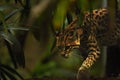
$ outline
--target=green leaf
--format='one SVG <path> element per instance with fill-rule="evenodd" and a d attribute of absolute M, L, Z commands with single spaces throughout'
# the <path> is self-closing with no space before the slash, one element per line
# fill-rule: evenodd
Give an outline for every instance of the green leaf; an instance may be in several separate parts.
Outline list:
<path fill-rule="evenodd" d="M 6 76 L 5 75 L 1 70 L 0 72 L 0 80 L 7 80 Z"/>
<path fill-rule="evenodd" d="M 9 27 L 6 29 L 11 30 L 20 30 L 25 31 L 29 31 L 29 29 L 28 28 L 20 27 Z"/>
<path fill-rule="evenodd" d="M 62 27 L 60 26 L 63 26 L 63 23 L 65 19 L 66 14 L 68 10 L 70 2 L 70 0 L 61 0 L 58 5 L 56 10 L 55 15 L 53 21 L 54 26 L 56 30 L 58 30 Z"/>
<path fill-rule="evenodd" d="M 82 12 L 90 10 L 89 9 L 89 1 L 87 0 L 78 0 L 78 5 L 81 11 Z"/>
<path fill-rule="evenodd" d="M 6 33 L 2 32 L 0 34 L 5 41 L 7 46 L 12 60 L 16 68 L 17 68 L 17 64 L 20 66 L 24 67 L 25 65 L 24 51 L 23 50 L 20 43 L 19 42 L 16 38 L 15 36 L 10 33 Z"/>
<path fill-rule="evenodd" d="M 18 8 L 20 9 L 16 9 L 14 10 L 6 16 L 5 17 L 5 22 L 7 20 L 17 13 L 23 10 L 23 8 Z"/>
<path fill-rule="evenodd" d="M 7 35 L 9 34 L 2 32 L 0 33 L 3 38 L 9 43 L 12 45 L 13 45 L 13 40 L 12 42 L 10 36 Z"/>
<path fill-rule="evenodd" d="M 6 75 L 6 76 L 12 80 L 17 80 L 14 76 L 7 71 L 2 68 L 0 68 L 0 71 Z"/>
<path fill-rule="evenodd" d="M 0 24 L 3 23 L 3 28 L 4 26 L 5 31 L 7 31 L 5 20 L 5 16 L 3 12 L 1 10 L 0 12 L 0 20 L 3 22 L 0 22 Z"/>
<path fill-rule="evenodd" d="M 16 9 L 12 11 L 12 12 L 5 16 L 4 15 L 2 11 L 0 11 L 0 21 L 1 19 L 0 24 L 1 26 L 2 24 L 5 25 L 5 21 L 6 21 L 14 15 L 19 12 L 23 10 L 23 8 L 18 8 L 20 9 Z M 1 23 L 1 21 L 2 21 L 2 22 Z"/>
<path fill-rule="evenodd" d="M 8 71 L 13 74 L 18 76 L 19 78 L 23 79 L 23 78 L 17 71 L 10 67 L 9 66 L 0 64 L 0 67 L 7 70 Z"/>

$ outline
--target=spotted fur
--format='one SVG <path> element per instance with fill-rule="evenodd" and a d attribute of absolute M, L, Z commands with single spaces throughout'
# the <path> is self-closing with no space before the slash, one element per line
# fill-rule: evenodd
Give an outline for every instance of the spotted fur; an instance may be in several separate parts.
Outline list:
<path fill-rule="evenodd" d="M 79 71 L 85 70 L 89 68 L 93 65 L 97 58 L 99 58 L 100 52 L 100 47 L 103 46 L 111 46 L 116 44 L 120 37 L 120 11 L 117 11 L 115 14 L 115 18 L 113 22 L 113 24 L 111 27 L 110 22 L 109 14 L 110 12 L 106 9 L 97 9 L 99 10 L 94 10 L 90 12 L 85 13 L 85 14 L 82 25 L 79 25 L 78 22 L 78 18 L 77 18 L 69 25 L 62 31 L 58 34 L 57 39 L 57 43 L 56 43 L 61 52 L 62 55 L 66 57 L 67 57 L 72 49 L 76 48 L 80 49 L 81 53 L 82 51 L 84 55 L 85 54 L 87 53 L 87 56 L 83 62 L 80 68 L 79 67 Z"/>

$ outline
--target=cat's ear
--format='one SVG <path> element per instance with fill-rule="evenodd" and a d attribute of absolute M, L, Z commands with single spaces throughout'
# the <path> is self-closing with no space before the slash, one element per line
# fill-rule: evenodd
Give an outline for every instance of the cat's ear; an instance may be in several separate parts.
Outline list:
<path fill-rule="evenodd" d="M 59 31 L 55 31 L 55 37 L 58 37 L 60 33 Z"/>
<path fill-rule="evenodd" d="M 67 25 L 65 29 L 69 29 L 67 30 L 71 29 L 79 27 L 78 26 L 78 18 L 77 17 L 74 19 L 73 20 L 68 26 Z"/>

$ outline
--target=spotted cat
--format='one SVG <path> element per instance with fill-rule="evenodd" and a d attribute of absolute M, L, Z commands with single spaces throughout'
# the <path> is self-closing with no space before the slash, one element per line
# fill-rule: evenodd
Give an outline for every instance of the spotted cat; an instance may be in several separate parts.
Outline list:
<path fill-rule="evenodd" d="M 56 45 L 59 49 L 61 51 L 61 55 L 68 57 L 71 50 L 75 48 L 79 49 L 83 54 L 87 55 L 85 59 L 79 69 L 79 71 L 81 71 L 85 70 L 89 68 L 93 65 L 97 58 L 99 58 L 100 52 L 100 47 L 103 46 L 109 46 L 116 45 L 120 37 L 120 11 L 116 11 L 115 16 L 115 18 L 111 27 L 109 12 L 110 13 L 108 9 L 99 9 L 88 12 L 84 15 L 84 16 L 82 25 L 79 25 L 78 18 L 77 18 L 70 23 L 66 28 L 57 35 L 56 40 L 57 38 Z"/>

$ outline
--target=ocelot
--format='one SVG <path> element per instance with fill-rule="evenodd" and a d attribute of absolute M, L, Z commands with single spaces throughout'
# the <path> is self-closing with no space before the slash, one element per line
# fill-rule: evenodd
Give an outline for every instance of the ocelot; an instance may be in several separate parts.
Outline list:
<path fill-rule="evenodd" d="M 71 50 L 75 48 L 79 49 L 83 54 L 87 55 L 85 59 L 79 69 L 79 71 L 81 71 L 85 70 L 89 68 L 93 65 L 97 58 L 99 58 L 100 54 L 100 47 L 103 46 L 110 46 L 115 45 L 117 44 L 120 37 L 120 11 L 116 11 L 115 16 L 115 18 L 111 27 L 109 12 L 110 13 L 108 9 L 98 9 L 90 12 L 85 13 L 84 16 L 83 20 L 82 25 L 79 25 L 78 22 L 79 21 L 78 18 L 74 19 L 63 31 L 59 32 L 56 38 L 57 39 L 56 44 L 60 51 L 62 56 L 68 57 Z"/>

